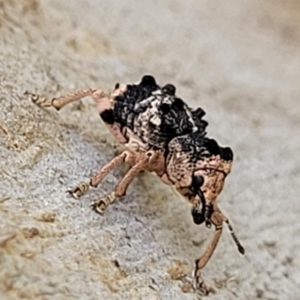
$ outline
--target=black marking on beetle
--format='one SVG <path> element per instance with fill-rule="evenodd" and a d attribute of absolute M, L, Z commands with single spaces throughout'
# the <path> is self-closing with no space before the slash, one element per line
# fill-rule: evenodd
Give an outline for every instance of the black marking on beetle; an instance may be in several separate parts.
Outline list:
<path fill-rule="evenodd" d="M 109 110 L 106 110 L 101 113 L 100 112 L 100 116 L 103 120 L 105 122 L 109 124 L 114 124 L 115 120 L 114 115 L 114 113 L 112 109 L 107 109 Z"/>

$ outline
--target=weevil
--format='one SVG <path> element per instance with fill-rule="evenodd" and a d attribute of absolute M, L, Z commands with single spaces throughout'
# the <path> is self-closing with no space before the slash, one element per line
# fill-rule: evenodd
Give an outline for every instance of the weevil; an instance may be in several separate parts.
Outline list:
<path fill-rule="evenodd" d="M 118 198 L 125 196 L 128 187 L 138 173 L 144 171 L 153 172 L 160 178 L 163 183 L 173 186 L 192 206 L 191 211 L 194 223 L 199 225 L 205 223 L 207 227 L 214 225 L 215 229 L 213 237 L 202 256 L 195 261 L 194 276 L 194 286 L 205 294 L 209 293 L 209 288 L 204 282 L 201 275 L 201 271 L 210 259 L 217 245 L 221 235 L 224 221 L 226 223 L 240 253 L 244 254 L 245 250 L 237 238 L 228 219 L 221 211 L 216 201 L 223 188 L 225 179 L 230 172 L 233 159 L 233 151 L 228 147 L 221 147 L 215 140 L 206 137 L 206 128 L 208 124 L 203 118 L 205 112 L 200 108 L 192 109 L 180 98 L 176 94 L 176 87 L 170 83 L 160 87 L 153 76 L 144 75 L 139 83 L 131 84 L 116 84 L 114 90 L 108 95 L 101 90 L 89 88 L 57 98 L 50 99 L 27 92 L 25 93 L 31 101 L 41 107 L 54 107 L 57 111 L 71 102 L 78 100 L 87 96 L 91 96 L 95 102 L 100 116 L 115 138 L 125 146 L 126 150 L 119 154 L 92 176 L 89 182 L 83 182 L 68 190 L 75 199 L 83 196 L 91 187 L 96 188 L 111 170 L 123 163 L 131 165 L 129 170 L 110 193 L 93 202 L 91 206 L 98 213 L 102 214 L 108 206 Z"/>

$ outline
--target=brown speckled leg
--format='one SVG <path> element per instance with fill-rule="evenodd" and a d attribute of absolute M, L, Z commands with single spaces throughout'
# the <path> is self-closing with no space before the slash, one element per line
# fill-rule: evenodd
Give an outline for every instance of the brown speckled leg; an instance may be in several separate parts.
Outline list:
<path fill-rule="evenodd" d="M 129 164 L 133 166 L 136 160 L 136 154 L 137 153 L 126 150 L 127 151 L 124 151 L 113 159 L 97 173 L 91 178 L 91 186 L 96 187 L 103 179 L 109 172 L 119 165 L 124 162 Z"/>
<path fill-rule="evenodd" d="M 71 188 L 67 191 L 76 199 L 82 196 L 89 190 L 90 186 L 95 187 L 97 187 L 100 183 L 109 173 L 111 171 L 119 165 L 123 163 L 124 162 L 131 164 L 133 164 L 135 159 L 135 154 L 132 152 L 128 151 L 124 151 L 113 159 L 98 172 L 90 179 L 90 182 L 84 182 L 80 183 L 72 188 Z"/>
<path fill-rule="evenodd" d="M 48 99 L 50 98 L 43 97 L 39 95 L 33 94 L 27 91 L 23 94 L 25 95 L 34 103 L 41 107 L 53 107 L 58 110 L 60 109 L 69 103 L 80 99 L 87 96 L 92 96 L 97 90 L 89 88 L 90 89 L 85 89 L 56 98 Z"/>
<path fill-rule="evenodd" d="M 138 159 L 136 163 L 125 175 L 115 188 L 114 191 L 103 197 L 95 201 L 91 204 L 91 207 L 97 212 L 101 214 L 102 214 L 109 204 L 113 203 L 117 197 L 121 197 L 125 195 L 128 187 L 135 177 L 143 170 L 144 170 L 148 162 L 148 157 L 143 157 Z"/>

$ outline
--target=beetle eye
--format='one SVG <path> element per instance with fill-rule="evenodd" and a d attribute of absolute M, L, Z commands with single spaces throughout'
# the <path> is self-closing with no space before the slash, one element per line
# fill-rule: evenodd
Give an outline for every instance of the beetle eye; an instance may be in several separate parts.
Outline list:
<path fill-rule="evenodd" d="M 199 175 L 195 176 L 193 176 L 193 179 L 192 184 L 195 191 L 195 192 L 203 185 L 204 181 L 204 180 L 203 176 Z"/>

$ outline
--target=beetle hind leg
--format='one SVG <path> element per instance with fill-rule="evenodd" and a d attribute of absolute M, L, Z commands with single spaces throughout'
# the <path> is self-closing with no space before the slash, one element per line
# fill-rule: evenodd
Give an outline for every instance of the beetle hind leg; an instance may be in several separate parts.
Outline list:
<path fill-rule="evenodd" d="M 23 94 L 28 97 L 30 101 L 31 101 L 40 107 L 53 107 L 57 110 L 59 110 L 63 107 L 69 103 L 76 101 L 87 96 L 92 96 L 97 90 L 89 88 L 87 89 L 80 90 L 57 98 L 52 98 L 52 99 L 38 95 L 31 93 L 27 91 Z"/>

